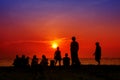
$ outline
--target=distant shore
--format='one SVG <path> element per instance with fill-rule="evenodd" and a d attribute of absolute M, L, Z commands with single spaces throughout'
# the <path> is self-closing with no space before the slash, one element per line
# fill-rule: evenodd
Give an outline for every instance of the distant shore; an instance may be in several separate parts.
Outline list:
<path fill-rule="evenodd" d="M 31 70 L 31 69 L 28 70 L 16 69 L 13 67 L 12 66 L 8 67 L 0 67 L 0 80 L 120 80 L 120 65 L 82 65 L 78 67 L 73 67 L 65 68 L 61 66 L 62 67 L 57 67 L 59 66 L 52 68 L 48 67 L 44 69 L 42 73 L 39 70 L 38 72 L 34 74 Z"/>
<path fill-rule="evenodd" d="M 101 61 L 101 65 L 120 65 L 120 58 L 102 58 Z M 81 64 L 84 65 L 96 65 L 97 64 L 95 60 L 93 59 L 95 58 L 80 58 Z M 10 59 L 8 60 L 4 59 L 0 59 L 0 67 L 3 66 L 12 66 L 13 60 L 15 59 Z M 49 64 L 50 64 L 50 60 L 53 60 L 51 59 L 52 58 L 48 59 Z M 29 63 L 30 65 L 31 63 L 31 58 Z M 38 63 L 40 63 L 40 59 L 41 60 L 40 58 Z M 61 63 L 62 65 L 62 62 Z"/>

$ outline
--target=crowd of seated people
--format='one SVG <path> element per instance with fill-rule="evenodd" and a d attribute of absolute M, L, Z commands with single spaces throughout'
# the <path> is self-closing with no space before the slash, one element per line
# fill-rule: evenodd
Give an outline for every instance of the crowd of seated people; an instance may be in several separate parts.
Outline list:
<path fill-rule="evenodd" d="M 16 67 L 24 67 L 22 68 L 26 67 L 30 67 L 29 61 L 29 57 L 27 57 L 24 55 L 23 54 L 20 58 L 17 54 L 16 57 L 14 60 L 13 65 Z M 42 57 L 40 61 L 40 62 L 39 64 L 39 60 L 36 55 L 34 55 L 31 62 L 31 68 L 37 68 L 39 66 L 43 67 L 47 67 L 48 65 L 48 60 L 45 55 L 42 55 Z M 63 66 L 67 67 L 70 66 L 70 58 L 69 58 L 67 53 L 66 53 L 64 58 L 63 56 Z M 56 66 L 55 60 L 50 60 L 50 66 Z M 59 64 L 59 66 L 60 66 L 60 65 Z"/>
<path fill-rule="evenodd" d="M 13 65 L 16 67 L 24 67 L 22 68 L 27 67 L 31 66 L 29 64 L 29 57 L 27 57 L 24 55 L 23 54 L 20 58 L 17 54 L 16 57 L 14 60 Z"/>

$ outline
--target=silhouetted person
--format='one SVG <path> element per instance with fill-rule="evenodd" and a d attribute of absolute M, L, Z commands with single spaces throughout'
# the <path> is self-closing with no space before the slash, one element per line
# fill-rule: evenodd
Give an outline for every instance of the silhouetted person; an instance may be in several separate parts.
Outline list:
<path fill-rule="evenodd" d="M 56 49 L 54 56 L 55 62 L 56 65 L 57 63 L 58 62 L 59 62 L 59 66 L 61 66 L 61 50 L 60 52 L 59 47 L 57 47 L 57 51 Z"/>
<path fill-rule="evenodd" d="M 30 66 L 29 63 L 29 57 L 27 56 L 25 60 L 25 64 L 27 68 L 28 67 Z"/>
<path fill-rule="evenodd" d="M 16 67 L 20 67 L 20 58 L 17 54 L 16 57 L 14 60 L 13 65 Z"/>
<path fill-rule="evenodd" d="M 23 69 L 26 65 L 26 59 L 25 55 L 22 55 L 21 59 L 20 60 L 21 66 Z"/>
<path fill-rule="evenodd" d="M 40 65 L 44 67 L 48 66 L 48 60 L 45 55 L 42 55 L 42 59 L 40 63 Z"/>
<path fill-rule="evenodd" d="M 71 56 L 72 61 L 72 65 L 78 65 L 76 66 L 80 65 L 80 62 L 78 56 L 79 45 L 77 41 L 76 43 L 76 38 L 74 37 L 72 37 L 72 41 L 70 46 Z"/>
<path fill-rule="evenodd" d="M 101 48 L 99 44 L 99 42 L 96 42 L 95 46 L 96 44 L 95 54 L 94 52 L 95 58 L 95 59 L 98 63 L 98 65 L 100 65 L 101 53 Z"/>
<path fill-rule="evenodd" d="M 33 68 L 37 68 L 38 64 L 38 57 L 37 59 L 36 55 L 34 55 L 31 63 L 31 67 Z"/>
<path fill-rule="evenodd" d="M 33 78 L 33 80 L 35 79 L 36 80 L 36 79 L 39 74 L 39 70 L 38 59 L 36 55 L 34 55 L 32 59 L 31 66 Z M 41 68 L 40 69 L 41 71 Z"/>
<path fill-rule="evenodd" d="M 64 58 L 63 59 L 63 66 L 65 67 L 69 67 L 70 65 L 70 58 L 69 58 L 67 53 L 66 53 Z"/>
<path fill-rule="evenodd" d="M 50 60 L 50 67 L 54 67 L 55 65 L 55 61 L 54 60 Z"/>

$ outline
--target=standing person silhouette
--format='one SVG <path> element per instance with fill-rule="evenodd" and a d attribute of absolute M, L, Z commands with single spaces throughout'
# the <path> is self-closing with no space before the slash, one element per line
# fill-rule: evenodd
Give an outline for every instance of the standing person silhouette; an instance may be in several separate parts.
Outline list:
<path fill-rule="evenodd" d="M 98 65 L 100 65 L 101 53 L 101 48 L 99 44 L 99 42 L 97 42 L 95 43 L 96 47 L 94 55 L 95 55 L 95 59 L 98 63 Z"/>
<path fill-rule="evenodd" d="M 55 62 L 56 65 L 59 60 L 59 66 L 61 66 L 61 50 L 60 52 L 59 47 L 57 47 L 57 51 L 56 49 L 54 56 Z"/>
<path fill-rule="evenodd" d="M 73 65 L 79 66 L 80 64 L 80 62 L 78 56 L 79 45 L 77 41 L 76 43 L 76 38 L 74 37 L 72 37 L 72 41 L 70 47 L 71 54 L 72 64 Z"/>

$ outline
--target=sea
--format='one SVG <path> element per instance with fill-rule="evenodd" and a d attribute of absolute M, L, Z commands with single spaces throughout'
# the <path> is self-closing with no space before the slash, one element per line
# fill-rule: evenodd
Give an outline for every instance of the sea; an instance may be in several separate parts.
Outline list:
<path fill-rule="evenodd" d="M 104 58 L 102 59 L 101 60 L 101 65 L 120 65 L 120 58 Z M 83 58 L 79 59 L 82 65 L 97 65 L 97 62 L 92 58 Z M 14 59 L 0 59 L 0 66 L 13 66 L 13 63 Z M 53 59 L 48 59 L 48 64 L 49 62 L 48 66 L 50 64 L 50 60 L 51 60 Z M 61 60 L 61 65 L 63 63 Z M 31 63 L 31 58 L 30 61 L 29 63 Z M 39 61 L 38 63 L 40 63 L 40 58 Z M 58 65 L 58 64 L 57 63 L 57 65 Z"/>

